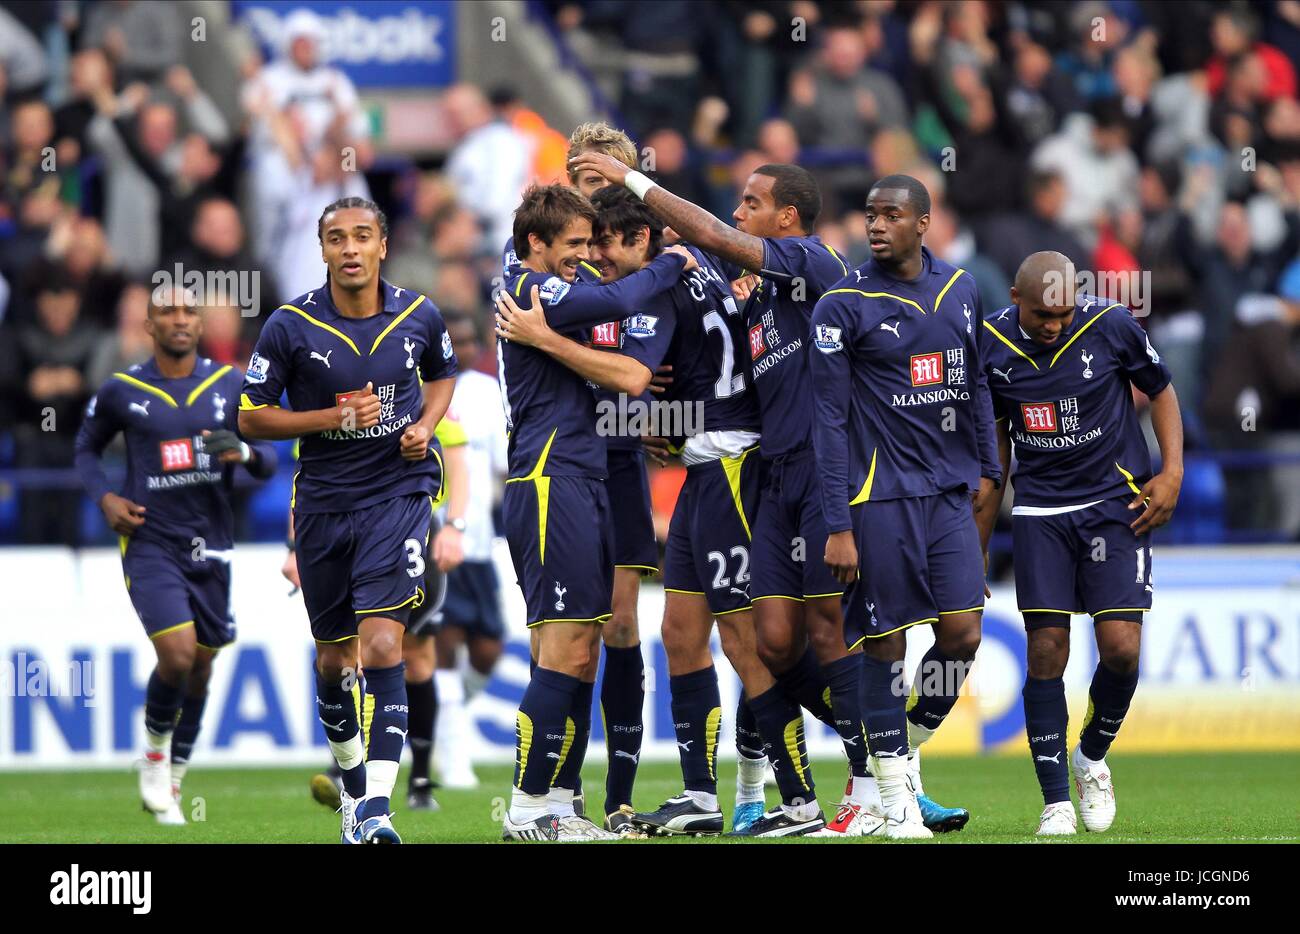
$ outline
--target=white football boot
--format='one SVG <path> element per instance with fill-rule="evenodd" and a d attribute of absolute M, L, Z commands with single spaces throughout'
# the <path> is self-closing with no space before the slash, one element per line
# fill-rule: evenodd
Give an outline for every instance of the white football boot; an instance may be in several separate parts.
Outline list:
<path fill-rule="evenodd" d="M 139 792 L 144 809 L 156 815 L 167 812 L 174 805 L 171 776 L 171 767 L 166 752 L 147 752 L 138 765 L 139 772 L 138 777 Z"/>
<path fill-rule="evenodd" d="M 1073 805 L 1069 800 L 1046 805 L 1041 815 L 1036 835 L 1041 836 L 1062 836 L 1075 835 L 1077 831 L 1077 817 Z"/>
<path fill-rule="evenodd" d="M 928 839 L 933 837 L 932 831 L 925 826 L 916 798 L 916 794 L 909 772 L 909 763 L 905 757 L 876 757 L 872 756 L 872 770 L 877 779 L 885 820 L 884 835 L 890 839 Z"/>
<path fill-rule="evenodd" d="M 183 826 L 186 822 L 181 806 L 180 784 L 172 784 L 172 804 L 166 811 L 156 813 L 156 820 L 160 825 L 171 826 Z"/>
<path fill-rule="evenodd" d="M 1116 799 L 1110 771 L 1104 760 L 1092 762 L 1083 756 L 1080 747 L 1076 747 L 1071 760 L 1071 766 L 1080 803 L 1080 812 L 1085 829 L 1091 832 L 1101 832 L 1110 828 L 1116 813 Z"/>

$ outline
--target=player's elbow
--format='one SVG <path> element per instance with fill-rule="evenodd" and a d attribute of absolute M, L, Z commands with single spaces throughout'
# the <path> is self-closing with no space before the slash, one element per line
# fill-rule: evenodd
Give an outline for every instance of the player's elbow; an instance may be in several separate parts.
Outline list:
<path fill-rule="evenodd" d="M 620 387 L 621 391 L 626 392 L 629 396 L 638 397 L 648 390 L 652 377 L 650 370 L 642 365 L 638 364 L 634 367 L 630 367 L 624 377 L 624 386 Z"/>
<path fill-rule="evenodd" d="M 237 421 L 239 433 L 248 440 L 267 440 L 263 432 L 264 428 L 260 424 L 259 412 L 253 411 L 246 411 L 240 410 L 238 414 Z"/>

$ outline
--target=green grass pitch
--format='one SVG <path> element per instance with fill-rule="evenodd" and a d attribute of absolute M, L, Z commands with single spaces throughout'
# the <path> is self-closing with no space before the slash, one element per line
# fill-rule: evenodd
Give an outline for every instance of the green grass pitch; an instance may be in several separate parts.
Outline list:
<path fill-rule="evenodd" d="M 206 769 L 195 765 L 184 783 L 187 817 L 201 805 L 206 819 L 175 828 L 159 826 L 140 809 L 132 771 L 0 773 L 0 799 L 6 803 L 0 842 L 55 843 L 110 842 L 149 843 L 336 843 L 338 819 L 309 797 L 310 768 L 248 769 Z M 1109 758 L 1116 778 L 1119 809 L 1114 826 L 1105 834 L 1080 834 L 1072 840 L 1044 842 L 1048 845 L 1117 842 L 1300 842 L 1300 802 L 1294 778 L 1300 771 L 1300 753 L 1221 755 L 1115 755 Z M 968 807 L 973 817 L 964 832 L 937 837 L 933 843 L 1031 842 L 1042 803 L 1028 758 L 931 758 L 925 762 L 925 791 L 943 804 Z M 508 799 L 509 767 L 479 767 L 482 788 L 475 791 L 439 791 L 440 813 L 406 812 L 403 795 L 395 796 L 395 825 L 408 843 L 499 842 L 501 804 Z M 635 805 L 648 809 L 681 789 L 676 763 L 645 763 L 639 771 Z M 833 810 L 842 789 L 840 765 L 819 764 L 820 796 L 824 810 Z M 591 808 L 598 811 L 603 801 L 603 768 L 594 764 L 583 774 Z M 734 783 L 734 763 L 721 762 L 719 789 L 729 821 Z M 847 845 L 848 841 L 808 840 L 807 844 Z M 677 845 L 709 842 L 676 838 Z M 777 800 L 775 789 L 768 789 L 769 806 Z M 659 841 L 626 841 L 626 846 Z M 876 839 L 855 841 L 874 846 Z M 403 773 L 397 791 L 406 787 Z"/>

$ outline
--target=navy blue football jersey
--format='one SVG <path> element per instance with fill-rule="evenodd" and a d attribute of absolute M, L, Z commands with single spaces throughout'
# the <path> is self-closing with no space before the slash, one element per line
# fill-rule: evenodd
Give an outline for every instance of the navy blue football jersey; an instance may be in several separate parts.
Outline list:
<path fill-rule="evenodd" d="M 422 382 L 454 378 L 458 364 L 441 315 L 430 299 L 381 280 L 382 311 L 364 319 L 345 317 L 334 307 L 327 284 L 279 307 L 266 321 L 251 359 L 241 395 L 240 409 L 248 410 L 279 405 L 283 392 L 293 410 L 306 411 L 333 408 L 370 383 L 381 402 L 381 422 L 365 430 L 338 429 L 303 436 L 299 450 L 300 469 L 295 479 L 293 509 L 304 514 L 351 511 L 410 494 L 438 495 L 442 479 L 440 446 L 431 438 L 435 455 L 416 462 L 401 458 L 400 435 L 420 417 L 423 405 Z"/>
<path fill-rule="evenodd" d="M 982 474 L 999 481 L 991 403 L 980 358 L 981 307 L 973 276 L 938 259 L 923 247 L 922 271 L 916 280 L 904 282 L 892 278 L 870 259 L 821 297 L 813 314 L 811 339 L 816 348 L 811 364 L 816 405 L 813 422 L 825 517 L 831 533 L 851 528 L 849 505 L 861 502 L 933 495 L 959 487 L 977 491 Z"/>
<path fill-rule="evenodd" d="M 1017 467 L 1014 474 L 1015 504 L 1032 506 L 1073 505 L 1138 491 L 1152 473 L 1150 456 L 1133 404 L 1130 383 L 1151 397 L 1168 387 L 1172 376 L 1131 311 L 1124 305 L 1081 293 L 1070 325 L 1052 345 L 1039 345 L 1020 329 L 1018 306 L 1008 306 L 985 321 L 982 335 L 983 359 L 997 420 L 1008 419 Z"/>
<path fill-rule="evenodd" d="M 497 339 L 498 374 L 510 437 L 508 459 L 511 478 L 570 475 L 603 479 L 606 475 L 605 441 L 597 431 L 595 399 L 589 382 L 539 350 Z M 531 288 L 536 284 L 549 325 L 558 332 L 581 340 L 593 327 L 631 316 L 655 295 L 672 286 L 680 278 L 684 260 L 676 254 L 662 254 L 641 271 L 606 286 L 579 281 L 569 283 L 557 276 L 525 270 L 505 285 L 520 308 L 531 307 Z"/>
<path fill-rule="evenodd" d="M 847 266 L 834 251 L 814 236 L 764 238 L 764 263 L 758 274 L 763 279 L 751 294 L 745 306 L 748 351 L 762 422 L 761 454 L 769 458 L 808 446 L 812 441 L 810 413 L 813 407 L 808 362 L 808 333 L 813 308 L 824 293 L 849 272 Z"/>
<path fill-rule="evenodd" d="M 128 471 L 119 495 L 145 507 L 144 522 L 132 537 L 189 551 L 198 537 L 208 550 L 225 550 L 233 545 L 233 521 L 230 499 L 235 465 L 223 465 L 204 450 L 203 430 L 237 430 L 237 411 L 242 375 L 236 368 L 199 357 L 191 375 L 176 380 L 163 377 L 153 359 L 112 375 L 91 399 L 76 440 L 76 464 L 87 492 L 96 505 L 111 488 L 100 462 L 100 454 L 119 432 L 125 436 Z M 271 444 L 251 442 L 257 456 L 247 467 L 254 476 L 267 477 L 274 473 L 277 459 Z"/>

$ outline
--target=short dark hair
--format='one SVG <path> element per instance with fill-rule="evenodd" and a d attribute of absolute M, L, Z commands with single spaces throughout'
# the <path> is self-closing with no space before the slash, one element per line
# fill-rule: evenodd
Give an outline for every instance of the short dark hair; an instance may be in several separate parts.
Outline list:
<path fill-rule="evenodd" d="M 626 187 L 610 185 L 596 191 L 591 198 L 591 202 L 596 211 L 596 220 L 593 225 L 593 234 L 598 237 L 608 233 L 615 233 L 621 236 L 623 245 L 630 245 L 637 231 L 643 227 L 649 227 L 649 245 L 648 256 L 652 258 L 661 251 L 663 238 L 663 223 L 645 203 Z"/>
<path fill-rule="evenodd" d="M 596 220 L 596 210 L 589 201 L 573 188 L 560 184 L 534 185 L 526 190 L 520 205 L 514 213 L 513 232 L 516 256 L 525 260 L 530 254 L 529 234 L 535 234 L 548 246 L 561 231 L 576 217 L 585 217 L 594 227 Z"/>
<path fill-rule="evenodd" d="M 807 232 L 811 232 L 821 211 L 822 200 L 819 188 L 813 176 L 804 167 L 788 164 L 765 164 L 756 168 L 753 173 L 771 177 L 775 180 L 772 189 L 773 198 L 778 207 L 792 206 L 796 209 L 803 229 Z"/>
<path fill-rule="evenodd" d="M 380 228 L 381 236 L 387 238 L 389 231 L 388 220 L 385 214 L 375 202 L 365 198 L 351 196 L 338 199 L 326 206 L 318 221 L 318 240 L 323 243 L 323 234 L 326 218 L 331 214 L 340 210 L 354 208 L 369 210 L 375 215 Z"/>
<path fill-rule="evenodd" d="M 931 210 L 931 202 L 929 193 L 924 184 L 914 177 L 903 174 L 892 174 L 879 179 L 871 185 L 867 195 L 869 199 L 871 190 L 880 189 L 901 189 L 907 191 L 909 201 L 915 209 L 918 217 L 929 214 Z"/>

